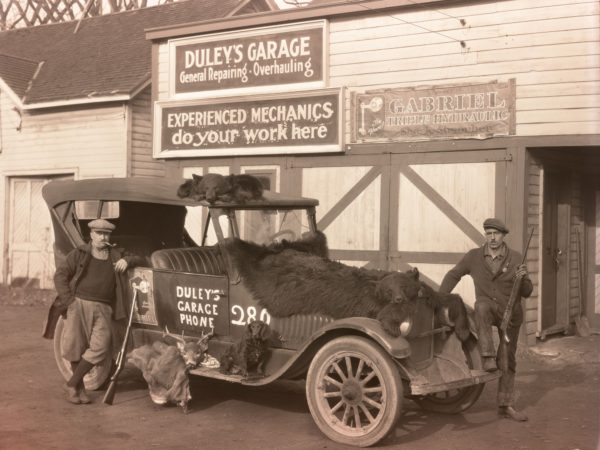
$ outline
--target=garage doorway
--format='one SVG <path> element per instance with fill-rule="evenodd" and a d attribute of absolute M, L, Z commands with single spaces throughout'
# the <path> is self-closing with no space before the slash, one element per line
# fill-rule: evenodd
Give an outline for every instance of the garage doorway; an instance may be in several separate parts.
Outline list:
<path fill-rule="evenodd" d="M 53 276 L 55 269 L 53 249 L 53 231 L 49 211 L 42 197 L 42 187 L 52 180 L 73 179 L 73 175 L 57 175 L 55 176 L 18 177 L 9 177 L 9 196 L 8 223 L 6 240 L 8 244 L 7 259 L 5 279 L 9 285 L 17 287 L 28 287 L 44 289 L 49 289 L 53 287 Z"/>
<path fill-rule="evenodd" d="M 541 321 L 542 339 L 548 334 L 565 331 L 569 324 L 569 281 L 570 227 L 571 207 L 569 178 L 559 172 L 547 171 L 544 174 L 544 181 L 542 249 Z"/>

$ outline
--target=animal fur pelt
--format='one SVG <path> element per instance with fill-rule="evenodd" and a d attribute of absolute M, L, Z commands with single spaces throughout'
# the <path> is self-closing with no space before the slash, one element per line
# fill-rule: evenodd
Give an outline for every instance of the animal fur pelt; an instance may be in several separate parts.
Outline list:
<path fill-rule="evenodd" d="M 243 336 L 239 342 L 229 347 L 219 360 L 222 373 L 239 374 L 246 378 L 249 374 L 256 374 L 260 376 L 264 376 L 264 367 L 268 355 L 269 347 L 269 341 L 271 337 L 271 330 L 268 324 L 260 320 L 256 320 L 251 322 L 247 325 Z"/>
<path fill-rule="evenodd" d="M 352 267 L 309 253 L 302 252 L 289 248 L 275 253 L 264 246 L 260 246 L 232 238 L 223 245 L 224 249 L 231 258 L 238 269 L 246 286 L 253 294 L 261 306 L 267 308 L 272 315 L 278 317 L 286 317 L 296 314 L 324 314 L 336 319 L 356 316 L 376 318 L 378 313 L 390 300 L 387 293 L 393 285 L 393 291 L 409 290 L 415 298 L 419 288 L 419 282 L 412 275 L 399 272 L 389 272 Z M 389 286 L 387 290 L 378 288 L 381 285 Z"/>
<path fill-rule="evenodd" d="M 400 334 L 400 324 L 415 313 L 417 306 L 417 302 L 424 301 L 429 307 L 433 309 L 435 315 L 436 327 L 443 325 L 453 326 L 457 337 L 462 341 L 467 340 L 470 334 L 467 311 L 466 307 L 461 297 L 456 294 L 439 293 L 422 281 L 419 281 L 418 295 L 415 298 L 413 290 L 404 298 L 388 295 L 392 300 L 378 314 L 377 319 L 381 321 L 383 328 L 392 335 L 397 336 Z M 419 272 L 417 267 L 406 273 L 411 273 L 415 280 L 419 280 Z"/>
<path fill-rule="evenodd" d="M 150 396 L 154 403 L 161 404 L 173 403 L 182 406 L 184 413 L 188 412 L 188 404 L 191 399 L 188 374 L 184 364 L 181 359 L 180 352 L 176 346 L 167 345 L 159 340 L 150 345 L 146 344 L 131 351 L 128 355 L 128 362 L 138 368 L 141 372 L 148 385 Z"/>
<path fill-rule="evenodd" d="M 244 203 L 250 200 L 258 200 L 263 199 L 263 186 L 259 179 L 249 174 L 233 175 L 226 176 L 219 174 L 209 173 L 203 176 L 192 174 L 193 179 L 188 179 L 178 187 L 177 195 L 181 198 L 191 198 L 197 201 L 205 200 L 212 204 L 217 201 L 228 202 Z"/>
<path fill-rule="evenodd" d="M 444 293 L 437 292 L 432 288 L 423 282 L 421 282 L 421 289 L 419 295 L 419 300 L 424 301 L 434 310 L 436 319 L 436 326 L 443 325 L 454 326 L 454 330 L 458 338 L 462 341 L 466 341 L 470 335 L 470 331 L 467 310 L 462 298 L 458 294 Z"/>
<path fill-rule="evenodd" d="M 158 404 L 174 403 L 182 406 L 184 413 L 188 413 L 188 404 L 191 399 L 189 385 L 188 370 L 197 366 L 205 358 L 208 347 L 208 340 L 212 337 L 212 333 L 207 335 L 203 333 L 202 337 L 196 341 L 187 341 L 174 335 L 177 342 L 175 346 L 167 344 L 161 341 L 156 341 L 151 345 L 147 344 L 131 351 L 128 355 L 128 362 L 137 367 L 141 372 L 148 385 L 150 396 L 153 401 Z M 165 334 L 174 337 L 169 332 Z"/>

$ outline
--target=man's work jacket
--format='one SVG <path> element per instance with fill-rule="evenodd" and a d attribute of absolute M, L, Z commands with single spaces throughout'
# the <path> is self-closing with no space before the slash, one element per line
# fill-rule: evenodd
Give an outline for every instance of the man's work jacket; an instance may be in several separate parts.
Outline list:
<path fill-rule="evenodd" d="M 58 295 L 51 307 L 48 314 L 43 336 L 49 339 L 53 339 L 54 329 L 60 315 L 64 313 L 75 298 L 75 293 L 79 281 L 87 269 L 92 257 L 91 244 L 87 243 L 69 252 L 66 261 L 57 268 L 54 278 L 55 286 Z M 127 271 L 121 273 L 115 272 L 116 285 L 115 300 L 113 304 L 113 320 L 121 320 L 127 316 L 124 300 L 127 294 L 128 285 L 127 276 Z M 113 264 L 122 258 L 127 262 L 128 268 L 144 264 L 144 259 L 138 256 L 124 253 L 123 248 L 111 248 L 109 252 L 109 258 Z"/>
<path fill-rule="evenodd" d="M 522 260 L 522 256 L 517 252 L 506 247 L 506 251 L 498 272 L 494 274 L 484 258 L 485 245 L 468 252 L 455 267 L 448 272 L 441 283 L 440 292 L 445 293 L 451 292 L 463 276 L 469 274 L 474 280 L 476 299 L 490 299 L 505 308 L 508 302 L 516 276 L 516 271 Z M 533 286 L 529 277 L 523 277 L 521 285 L 520 296 L 525 298 L 530 296 L 533 290 Z"/>

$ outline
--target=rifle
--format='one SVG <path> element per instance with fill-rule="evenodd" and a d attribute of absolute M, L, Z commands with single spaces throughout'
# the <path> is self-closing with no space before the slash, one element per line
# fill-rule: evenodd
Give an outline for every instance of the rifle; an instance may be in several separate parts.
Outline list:
<path fill-rule="evenodd" d="M 520 293 L 523 276 L 517 276 L 513 284 L 509 300 L 505 309 L 500 327 L 504 341 L 508 344 L 511 341 L 507 334 L 507 329 L 512 317 L 515 301 L 520 297 Z M 527 254 L 532 237 L 534 232 L 534 228 L 532 228 L 527 243 L 526 247 L 524 252 L 523 259 L 520 265 L 525 264 Z"/>
<path fill-rule="evenodd" d="M 131 327 L 134 310 L 136 303 L 138 291 L 137 286 L 134 286 L 134 292 L 125 335 L 120 352 L 118 354 L 116 362 L 116 368 L 111 378 L 110 383 L 103 399 L 103 403 L 110 405 L 112 406 L 116 389 L 116 382 L 124 366 L 124 361 L 129 338 Z"/>

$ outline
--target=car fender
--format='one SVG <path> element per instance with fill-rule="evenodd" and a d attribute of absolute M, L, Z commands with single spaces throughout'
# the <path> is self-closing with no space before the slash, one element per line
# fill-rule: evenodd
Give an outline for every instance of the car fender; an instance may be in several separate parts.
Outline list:
<path fill-rule="evenodd" d="M 386 332 L 383 328 L 380 321 L 373 319 L 362 317 L 352 317 L 334 321 L 321 328 L 311 336 L 311 343 L 321 337 L 335 330 L 355 330 L 365 334 L 371 338 L 384 348 L 393 358 L 402 359 L 410 356 L 411 352 L 410 343 L 402 336 L 395 337 Z"/>

